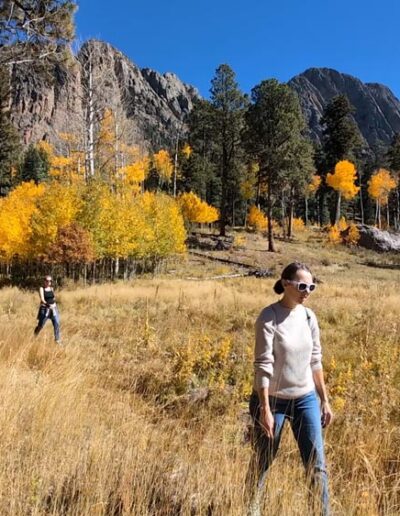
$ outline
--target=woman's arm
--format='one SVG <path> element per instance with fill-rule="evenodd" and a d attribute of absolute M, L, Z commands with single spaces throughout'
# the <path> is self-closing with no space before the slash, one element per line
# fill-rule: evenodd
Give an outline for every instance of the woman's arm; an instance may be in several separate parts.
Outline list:
<path fill-rule="evenodd" d="M 313 343 L 311 362 L 311 367 L 315 386 L 319 397 L 321 401 L 322 426 L 325 427 L 329 425 L 333 418 L 333 413 L 329 404 L 327 390 L 325 384 L 322 363 L 322 353 L 320 341 L 320 332 L 317 319 L 314 313 L 310 310 L 311 314 L 310 325 Z"/>
<path fill-rule="evenodd" d="M 325 427 L 329 425 L 332 421 L 333 417 L 333 413 L 328 400 L 328 396 L 324 379 L 323 369 L 313 370 L 313 378 L 316 389 L 319 397 L 321 401 L 321 406 L 322 426 Z"/>
<path fill-rule="evenodd" d="M 268 387 L 258 388 L 258 394 L 260 402 L 260 423 L 264 430 L 267 436 L 272 439 L 274 436 L 274 418 L 270 408 L 269 401 Z"/>
<path fill-rule="evenodd" d="M 41 303 L 47 305 L 47 304 L 44 298 L 44 289 L 45 288 L 41 287 L 39 288 L 39 292 Z"/>
<path fill-rule="evenodd" d="M 273 376 L 274 362 L 273 344 L 275 329 L 273 314 L 270 310 L 264 309 L 257 319 L 255 326 L 255 343 L 254 364 L 256 387 L 258 392 L 262 388 L 269 388 L 269 379 Z"/>
<path fill-rule="evenodd" d="M 268 437 L 273 438 L 274 428 L 274 418 L 269 405 L 269 380 L 273 373 L 274 360 L 273 347 L 273 342 L 275 330 L 275 326 L 273 313 L 268 312 L 264 310 L 257 319 L 256 324 L 256 338 L 254 366 L 255 370 L 256 386 L 260 403 L 260 423 Z"/>

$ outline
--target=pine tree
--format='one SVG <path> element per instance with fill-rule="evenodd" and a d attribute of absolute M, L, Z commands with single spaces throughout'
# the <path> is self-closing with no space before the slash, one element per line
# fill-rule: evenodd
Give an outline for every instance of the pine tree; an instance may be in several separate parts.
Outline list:
<path fill-rule="evenodd" d="M 41 63 L 58 62 L 66 57 L 65 51 L 67 44 L 73 40 L 74 34 L 73 14 L 76 8 L 75 2 L 68 0 L 42 0 L 38 1 L 26 0 L 11 0 L 0 2 L 0 46 L 2 50 L 0 58 L 0 64 L 15 65 L 26 63 L 35 64 Z"/>
<path fill-rule="evenodd" d="M 296 174 L 301 168 L 302 161 L 307 160 L 309 155 L 310 149 L 302 136 L 305 125 L 298 98 L 294 92 L 285 84 L 281 84 L 275 79 L 263 81 L 252 90 L 251 97 L 252 102 L 246 114 L 247 129 L 245 135 L 248 151 L 258 163 L 260 177 L 266 185 L 267 199 L 268 241 L 268 251 L 275 251 L 272 230 L 272 212 L 274 200 L 290 174 Z"/>
<path fill-rule="evenodd" d="M 326 106 L 321 121 L 323 128 L 322 148 L 323 154 L 322 165 L 323 163 L 323 170 L 318 170 L 324 179 L 328 172 L 332 172 L 336 164 L 340 161 L 348 159 L 354 162 L 358 151 L 363 147 L 363 139 L 357 126 L 351 116 L 355 109 L 350 104 L 348 98 L 344 95 L 340 95 L 333 98 Z M 320 214 L 323 215 L 325 202 L 328 191 L 326 188 L 320 188 Z M 331 215 L 331 219 L 334 220 L 336 216 L 335 208 L 338 202 L 332 204 Z M 321 220 L 322 225 L 327 221 Z"/>
<path fill-rule="evenodd" d="M 220 188 L 220 183 L 216 176 L 217 172 L 215 163 L 216 147 L 213 136 L 211 110 L 211 106 L 209 101 L 202 99 L 196 99 L 193 104 L 193 108 L 188 118 L 189 138 L 189 143 L 193 151 L 191 155 L 183 167 L 182 174 L 183 175 L 182 182 L 183 189 L 188 192 L 191 191 L 195 193 L 210 204 L 219 205 L 221 193 Z"/>
<path fill-rule="evenodd" d="M 44 149 L 31 144 L 28 148 L 24 156 L 23 162 L 21 163 L 18 176 L 20 180 L 24 182 L 33 181 L 38 184 L 48 178 L 50 167 L 50 161 L 48 156 Z"/>
<path fill-rule="evenodd" d="M 292 235 L 294 212 L 295 203 L 300 198 L 305 198 L 308 193 L 308 186 L 312 178 L 312 173 L 314 172 L 313 153 L 313 148 L 311 143 L 307 139 L 303 137 L 304 124 L 302 120 L 297 134 L 293 135 L 293 142 L 292 151 L 288 153 L 287 160 L 286 173 L 284 179 L 284 187 L 282 192 L 287 191 L 288 199 L 288 207 L 289 211 L 288 216 L 287 236 L 290 238 Z"/>
<path fill-rule="evenodd" d="M 189 142 L 193 151 L 183 169 L 183 182 L 185 190 L 194 192 L 211 204 L 218 206 L 220 210 L 220 231 L 221 235 L 225 234 L 227 224 L 233 222 L 238 200 L 242 200 L 240 175 L 244 159 L 241 144 L 241 134 L 244 124 L 244 113 L 247 103 L 246 98 L 239 89 L 232 69 L 227 64 L 222 64 L 217 69 L 211 84 L 211 95 L 210 100 L 200 100 L 196 102 L 188 120 L 189 130 Z"/>
<path fill-rule="evenodd" d="M 16 130 L 10 121 L 9 100 L 9 77 L 5 68 L 0 68 L 0 196 L 6 195 L 12 184 L 12 169 L 16 164 L 20 150 L 19 136 Z"/>
<path fill-rule="evenodd" d="M 224 235 L 229 218 L 228 212 L 233 211 L 235 201 L 239 200 L 240 192 L 240 186 L 239 175 L 241 159 L 241 134 L 244 123 L 244 109 L 246 105 L 245 97 L 238 87 L 233 70 L 226 64 L 222 64 L 217 69 L 212 82 L 210 103 L 212 110 L 212 127 L 217 150 L 217 169 L 220 175 L 221 183 L 220 222 L 220 235 Z"/>
<path fill-rule="evenodd" d="M 350 104 L 348 98 L 344 95 L 340 95 L 333 98 L 326 107 L 320 125 L 324 126 L 323 133 L 323 146 L 326 162 L 327 169 L 332 170 L 338 161 L 354 158 L 354 152 L 362 143 L 362 137 L 356 124 L 351 117 L 354 109 Z"/>

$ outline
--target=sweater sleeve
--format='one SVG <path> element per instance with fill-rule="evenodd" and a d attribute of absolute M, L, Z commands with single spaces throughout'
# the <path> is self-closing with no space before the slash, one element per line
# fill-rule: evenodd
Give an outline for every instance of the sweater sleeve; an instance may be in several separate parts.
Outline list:
<path fill-rule="evenodd" d="M 310 326 L 312 337 L 313 345 L 312 350 L 311 363 L 311 367 L 312 371 L 322 370 L 322 351 L 320 341 L 320 332 L 318 322 L 314 312 L 308 309 L 310 316 Z"/>
<path fill-rule="evenodd" d="M 264 388 L 268 388 L 269 384 L 269 380 L 273 373 L 274 361 L 273 344 L 275 329 L 273 310 L 268 308 L 263 310 L 257 319 L 255 326 L 255 355 L 254 364 L 256 383 L 257 389 Z"/>

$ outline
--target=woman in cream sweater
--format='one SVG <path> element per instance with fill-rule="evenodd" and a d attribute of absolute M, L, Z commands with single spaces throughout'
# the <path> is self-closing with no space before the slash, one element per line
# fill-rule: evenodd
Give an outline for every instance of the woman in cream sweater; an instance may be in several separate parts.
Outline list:
<path fill-rule="evenodd" d="M 255 366 L 255 375 L 253 392 L 250 401 L 250 412 L 254 421 L 253 447 L 254 451 L 249 470 L 248 479 L 251 496 L 250 509 L 249 513 L 254 516 L 261 514 L 260 509 L 267 471 L 274 459 L 278 450 L 285 420 L 289 420 L 306 471 L 314 501 L 319 505 L 318 512 L 325 516 L 329 514 L 329 500 L 327 476 L 325 462 L 322 429 L 331 423 L 333 415 L 329 403 L 325 385 L 321 360 L 322 356 L 317 318 L 313 312 L 304 305 L 309 296 L 316 288 L 311 272 L 307 266 L 297 261 L 286 267 L 274 287 L 275 293 L 284 295 L 279 301 L 268 306 L 262 310 L 256 322 Z"/>

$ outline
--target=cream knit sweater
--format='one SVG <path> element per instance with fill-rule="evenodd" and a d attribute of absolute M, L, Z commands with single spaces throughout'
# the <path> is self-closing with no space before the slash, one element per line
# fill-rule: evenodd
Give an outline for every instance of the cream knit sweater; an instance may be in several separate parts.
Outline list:
<path fill-rule="evenodd" d="M 269 395 L 287 399 L 292 399 L 300 397 L 310 392 L 315 388 L 311 371 L 322 369 L 321 357 L 322 358 L 318 323 L 315 315 L 310 309 L 300 305 L 293 309 L 285 308 L 279 301 L 263 309 L 256 322 L 255 362 L 254 360 L 255 374 L 254 388 L 268 387 Z"/>

